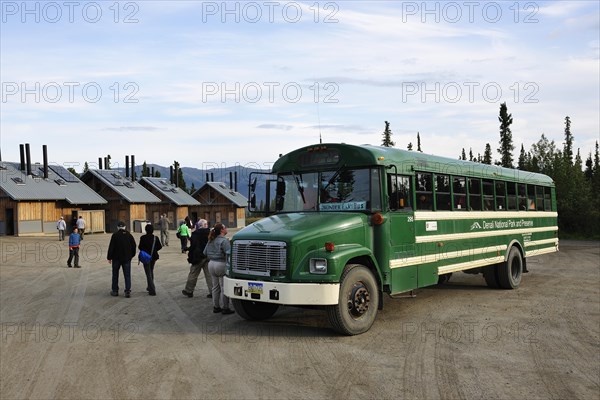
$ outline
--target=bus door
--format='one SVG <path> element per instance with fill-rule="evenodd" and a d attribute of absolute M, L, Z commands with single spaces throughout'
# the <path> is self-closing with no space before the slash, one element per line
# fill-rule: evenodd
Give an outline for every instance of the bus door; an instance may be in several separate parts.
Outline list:
<path fill-rule="evenodd" d="M 412 204 L 411 177 L 397 174 L 388 174 L 389 213 L 388 224 L 390 242 L 389 257 L 389 263 L 391 271 L 391 293 L 398 293 L 408 291 L 416 288 L 418 283 L 418 263 L 414 262 L 416 256 L 415 243 L 415 232 L 414 213 Z"/>

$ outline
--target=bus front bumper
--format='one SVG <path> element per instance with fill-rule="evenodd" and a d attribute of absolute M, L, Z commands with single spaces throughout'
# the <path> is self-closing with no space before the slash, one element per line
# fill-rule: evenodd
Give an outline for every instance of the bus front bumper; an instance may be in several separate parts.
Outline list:
<path fill-rule="evenodd" d="M 286 283 L 235 279 L 224 276 L 224 289 L 225 295 L 231 299 L 265 302 L 286 305 L 333 305 L 338 304 L 339 292 L 340 283 Z"/>

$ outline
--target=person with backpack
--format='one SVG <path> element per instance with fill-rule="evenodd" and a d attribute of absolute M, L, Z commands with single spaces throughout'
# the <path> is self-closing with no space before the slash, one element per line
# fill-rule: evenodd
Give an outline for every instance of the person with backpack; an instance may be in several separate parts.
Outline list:
<path fill-rule="evenodd" d="M 156 294 L 154 279 L 154 270 L 155 264 L 159 257 L 158 253 L 162 248 L 160 240 L 153 233 L 154 229 L 151 224 L 147 224 L 145 227 L 146 234 L 140 237 L 138 248 L 140 252 L 143 251 L 150 255 L 150 261 L 139 260 L 142 261 L 147 280 L 147 291 L 150 296 L 155 296 Z"/>
<path fill-rule="evenodd" d="M 204 270 L 204 275 L 208 290 L 207 298 L 212 298 L 212 282 L 210 274 L 208 271 L 208 259 L 204 254 L 204 249 L 208 241 L 208 237 L 210 232 L 207 221 L 201 218 L 195 225 L 195 229 L 191 235 L 191 244 L 188 250 L 188 261 L 191 265 L 190 270 L 185 287 L 182 291 L 182 294 L 191 298 L 195 289 L 200 272 Z"/>
<path fill-rule="evenodd" d="M 184 253 L 188 250 L 188 245 L 187 247 L 189 237 L 190 235 L 190 230 L 185 222 L 186 221 L 181 221 L 179 225 L 178 229 L 176 233 L 177 237 L 180 239 L 181 245 L 181 252 Z"/>
<path fill-rule="evenodd" d="M 229 299 L 225 294 L 223 287 L 224 276 L 226 272 L 226 260 L 231 247 L 229 241 L 225 236 L 227 233 L 227 228 L 221 223 L 216 223 L 211 231 L 209 235 L 208 242 L 203 252 L 209 260 L 208 267 L 212 279 L 213 313 L 231 314 L 235 312 L 229 308 Z"/>

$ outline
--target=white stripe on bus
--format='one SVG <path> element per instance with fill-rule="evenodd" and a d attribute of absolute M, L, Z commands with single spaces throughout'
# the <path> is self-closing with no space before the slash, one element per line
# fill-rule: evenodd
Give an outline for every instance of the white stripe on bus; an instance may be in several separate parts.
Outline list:
<path fill-rule="evenodd" d="M 481 231 L 453 234 L 448 234 L 425 236 L 415 236 L 415 243 L 424 243 L 440 241 L 469 239 L 476 238 L 511 235 L 526 234 L 537 232 L 549 232 L 558 230 L 558 226 L 549 226 L 551 227 L 528 228 L 515 229 L 503 230 Z"/>
<path fill-rule="evenodd" d="M 390 269 L 406 267 L 419 264 L 425 264 L 447 259 L 469 256 L 476 256 L 488 253 L 495 253 L 493 258 L 495 258 L 498 253 L 507 249 L 507 245 L 501 245 L 497 246 L 489 246 L 481 248 L 461 250 L 462 251 L 445 252 L 407 258 L 403 258 L 390 260 Z"/>
<path fill-rule="evenodd" d="M 559 240 L 557 239 L 559 238 L 552 238 L 550 239 L 549 239 L 533 241 L 526 242 L 524 243 L 525 247 L 529 247 L 534 246 L 548 244 L 552 243 L 553 244 L 557 244 Z"/>
<path fill-rule="evenodd" d="M 547 218 L 552 217 L 556 218 L 558 216 L 557 212 L 517 211 L 458 211 L 414 211 L 414 217 L 415 221 L 428 220 L 456 220 L 502 218 Z"/>
<path fill-rule="evenodd" d="M 462 263 L 449 265 L 438 268 L 438 275 L 440 275 L 454 272 L 464 270 L 480 267 L 493 264 L 496 264 L 504 261 L 504 256 L 499 256 L 501 257 L 497 257 L 486 259 L 470 262 L 466 262 Z"/>

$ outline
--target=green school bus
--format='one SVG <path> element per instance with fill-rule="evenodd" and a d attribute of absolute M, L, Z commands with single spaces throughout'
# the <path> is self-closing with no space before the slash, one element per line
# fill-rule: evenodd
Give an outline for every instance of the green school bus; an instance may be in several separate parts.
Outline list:
<path fill-rule="evenodd" d="M 482 281 L 492 288 L 515 289 L 519 286 L 529 257 L 558 251 L 558 235 L 555 185 L 549 176 L 490 165 L 450 159 L 411 151 L 367 145 L 319 144 L 301 148 L 279 158 L 266 178 L 266 206 L 271 215 L 244 228 L 233 236 L 229 267 L 224 282 L 224 290 L 240 317 L 251 320 L 269 319 L 281 305 L 324 307 L 333 328 L 342 334 L 353 335 L 367 331 L 375 321 L 377 311 L 383 307 L 383 293 L 392 295 L 446 282 L 455 271 L 484 275 Z M 249 209 L 255 210 L 256 175 L 250 175 L 249 186 Z"/>

